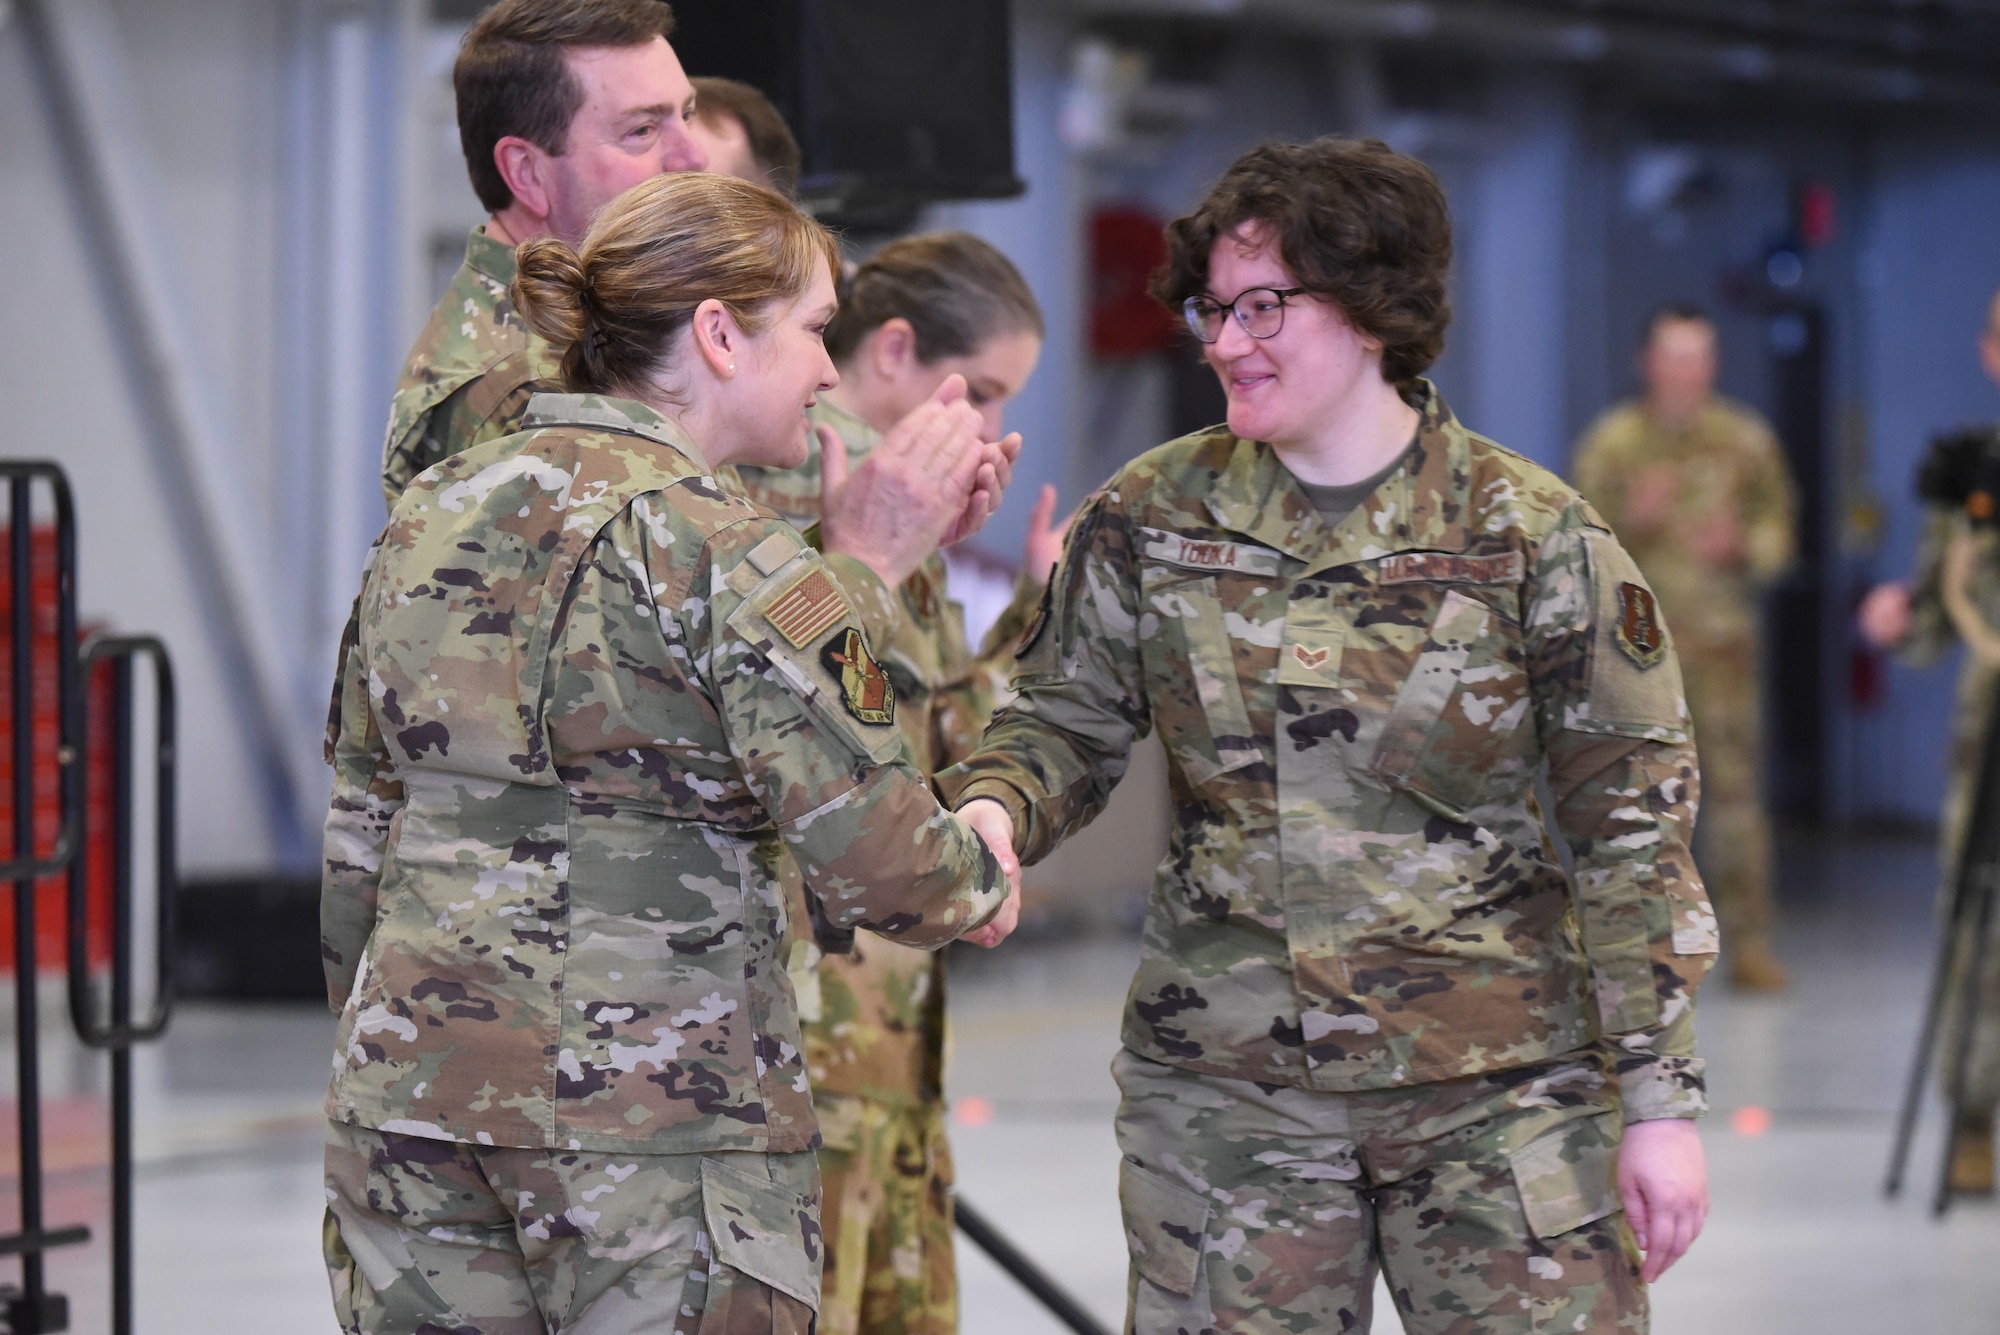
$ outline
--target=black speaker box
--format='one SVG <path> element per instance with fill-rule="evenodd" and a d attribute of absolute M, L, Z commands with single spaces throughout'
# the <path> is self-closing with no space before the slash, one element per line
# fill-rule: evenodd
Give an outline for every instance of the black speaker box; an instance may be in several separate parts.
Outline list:
<path fill-rule="evenodd" d="M 688 74 L 731 77 L 755 86 L 771 98 L 799 138 L 804 163 L 798 193 L 824 219 L 852 226 L 891 223 L 934 201 L 1014 197 L 1026 188 L 1014 172 L 1011 91 L 1010 5 L 1007 0 L 673 0 L 676 25 L 671 40 Z"/>

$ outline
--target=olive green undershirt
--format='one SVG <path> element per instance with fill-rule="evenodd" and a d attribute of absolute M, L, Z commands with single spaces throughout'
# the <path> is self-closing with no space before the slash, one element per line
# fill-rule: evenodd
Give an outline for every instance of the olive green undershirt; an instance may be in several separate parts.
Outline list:
<path fill-rule="evenodd" d="M 1393 474 L 1403 468 L 1415 443 L 1414 437 L 1411 444 L 1379 472 L 1357 483 L 1334 485 L 1311 484 L 1295 478 L 1296 483 L 1329 529 L 1335 527 L 1360 505 Z"/>

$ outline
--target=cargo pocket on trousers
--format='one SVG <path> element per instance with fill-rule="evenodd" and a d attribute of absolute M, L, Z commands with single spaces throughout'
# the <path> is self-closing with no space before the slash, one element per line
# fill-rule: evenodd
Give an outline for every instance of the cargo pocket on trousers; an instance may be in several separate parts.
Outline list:
<path fill-rule="evenodd" d="M 1530 1238 L 1524 1239 L 1526 1288 L 1532 1302 L 1534 1331 L 1609 1329 L 1631 1313 L 1645 1311 L 1646 1296 L 1637 1276 L 1636 1257 L 1627 1251 L 1616 1184 L 1616 1161 L 1620 1132 L 1619 1113 L 1608 1112 L 1568 1122 L 1511 1153 L 1510 1161 Z"/>
<path fill-rule="evenodd" d="M 711 1249 L 710 1265 L 694 1335 L 810 1335 L 819 1298 L 819 1226 L 815 1204 L 777 1182 L 752 1176 L 705 1157 L 701 1165 L 704 1222 Z"/>
<path fill-rule="evenodd" d="M 1137 1280 L 1133 1300 L 1135 1329 L 1143 1331 L 1184 1328 L 1195 1332 L 1208 1324 L 1207 1284 L 1203 1283 L 1202 1261 L 1211 1205 L 1203 1197 L 1146 1169 L 1128 1158 L 1121 1162 L 1119 1192 L 1128 1251 Z"/>

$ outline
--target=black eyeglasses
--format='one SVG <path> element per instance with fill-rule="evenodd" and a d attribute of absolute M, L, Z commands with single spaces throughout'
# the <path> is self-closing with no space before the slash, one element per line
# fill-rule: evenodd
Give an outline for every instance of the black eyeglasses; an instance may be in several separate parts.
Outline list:
<path fill-rule="evenodd" d="M 1215 343 L 1220 337 L 1225 312 L 1233 313 L 1238 323 L 1250 337 L 1261 340 L 1273 337 L 1282 329 L 1286 302 L 1293 297 L 1305 294 L 1307 289 L 1297 287 L 1284 289 L 1256 287 L 1244 291 L 1227 304 L 1219 304 L 1204 296 L 1190 296 L 1183 304 L 1184 317 L 1191 332 L 1203 343 Z"/>

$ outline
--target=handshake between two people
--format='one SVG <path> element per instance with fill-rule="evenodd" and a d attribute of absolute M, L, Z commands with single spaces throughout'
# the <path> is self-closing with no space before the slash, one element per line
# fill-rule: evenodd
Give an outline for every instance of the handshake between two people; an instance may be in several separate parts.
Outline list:
<path fill-rule="evenodd" d="M 867 458 L 850 469 L 844 440 L 828 425 L 817 426 L 822 458 L 822 538 L 824 550 L 858 559 L 892 588 L 904 583 L 939 547 L 952 545 L 978 532 L 997 509 L 1022 446 L 1018 432 L 993 442 L 984 441 L 981 416 L 968 402 L 965 378 L 954 373 L 924 402 L 887 431 Z M 1013 847 L 1012 821 L 998 802 L 984 801 L 971 806 L 990 810 L 960 815 L 996 856 L 1008 881 L 1008 894 L 997 914 L 963 939 L 986 948 L 996 946 L 1015 930 L 1020 914 L 1020 864 Z M 1049 491 L 1037 506 L 1035 529 L 1048 529 L 1055 497 Z"/>
<path fill-rule="evenodd" d="M 963 940 L 985 948 L 996 947 L 1010 935 L 1019 923 L 1021 866 L 1014 849 L 1014 832 L 1012 820 L 1004 806 L 994 800 L 981 798 L 971 801 L 956 812 L 957 817 L 974 831 L 995 855 L 1007 877 L 1009 889 L 1007 898 L 998 912 L 983 925 L 964 936 Z"/>

